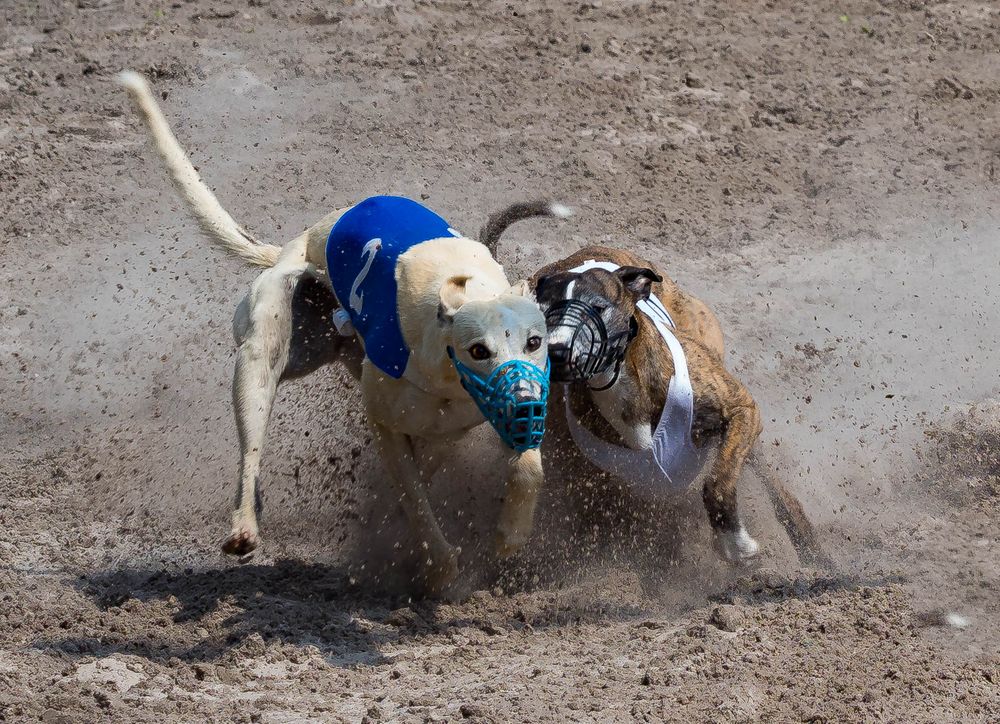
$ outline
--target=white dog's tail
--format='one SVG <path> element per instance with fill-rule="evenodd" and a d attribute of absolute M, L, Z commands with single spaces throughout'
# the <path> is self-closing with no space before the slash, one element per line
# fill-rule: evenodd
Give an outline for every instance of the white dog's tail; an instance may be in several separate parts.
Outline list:
<path fill-rule="evenodd" d="M 529 218 L 543 216 L 565 219 L 572 215 L 572 210 L 564 205 L 547 200 L 536 200 L 532 201 L 515 203 L 496 213 L 491 215 L 479 233 L 479 241 L 486 246 L 494 256 L 502 233 L 513 223 Z"/>
<path fill-rule="evenodd" d="M 281 250 L 279 246 L 260 243 L 238 225 L 220 204 L 212 192 L 202 180 L 172 132 L 153 95 L 146 79 L 133 71 L 124 71 L 117 76 L 117 80 L 128 90 L 146 121 L 153 137 L 157 150 L 167 166 L 172 180 L 208 237 L 227 251 L 251 264 L 264 267 L 272 267 L 277 260 Z"/>

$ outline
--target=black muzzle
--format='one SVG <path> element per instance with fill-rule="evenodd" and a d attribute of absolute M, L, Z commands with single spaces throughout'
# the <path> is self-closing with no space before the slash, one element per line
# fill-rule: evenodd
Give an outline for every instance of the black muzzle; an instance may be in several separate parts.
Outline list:
<path fill-rule="evenodd" d="M 576 299 L 567 299 L 553 303 L 545 313 L 549 340 L 548 349 L 552 380 L 558 382 L 586 381 L 611 369 L 618 370 L 625 355 L 628 344 L 635 335 L 636 325 L 633 320 L 629 330 L 610 337 L 600 314 L 593 306 Z M 568 330 L 568 343 L 558 339 L 567 335 L 555 335 L 558 330 Z"/>

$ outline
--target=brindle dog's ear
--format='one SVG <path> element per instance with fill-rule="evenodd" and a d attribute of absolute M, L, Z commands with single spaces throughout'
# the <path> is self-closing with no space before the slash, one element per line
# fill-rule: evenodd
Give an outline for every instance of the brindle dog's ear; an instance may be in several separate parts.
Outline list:
<path fill-rule="evenodd" d="M 549 275 L 540 275 L 534 282 L 534 294 L 536 299 L 540 298 L 542 292 L 542 288 L 549 279 Z"/>
<path fill-rule="evenodd" d="M 644 300 L 649 298 L 651 291 L 651 285 L 655 282 L 662 282 L 662 277 L 651 269 L 632 266 L 625 266 L 616 270 L 616 274 L 620 279 L 628 291 L 638 300 Z"/>
<path fill-rule="evenodd" d="M 439 294 L 439 300 L 438 319 L 444 322 L 451 322 L 455 314 L 464 304 L 467 298 L 466 285 L 471 277 L 458 275 L 447 279 L 440 289 Z"/>

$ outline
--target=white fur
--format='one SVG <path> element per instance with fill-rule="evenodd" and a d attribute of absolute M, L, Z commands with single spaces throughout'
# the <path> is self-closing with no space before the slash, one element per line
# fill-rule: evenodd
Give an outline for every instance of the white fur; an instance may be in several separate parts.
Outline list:
<path fill-rule="evenodd" d="M 653 442 L 653 427 L 649 422 L 633 424 L 626 422 L 624 412 L 627 401 L 636 393 L 634 381 L 626 375 L 619 375 L 614 385 L 606 389 L 592 389 L 591 396 L 603 416 L 622 438 L 626 445 L 635 450 L 652 450 Z M 597 387 L 606 385 L 604 377 L 591 380 L 593 386 Z M 614 375 L 614 372 L 609 370 L 605 375 Z"/>
<path fill-rule="evenodd" d="M 742 525 L 734 532 L 729 533 L 723 532 L 715 534 L 714 542 L 717 552 L 726 560 L 732 563 L 743 563 L 755 557 L 759 551 L 759 544 L 748 533 Z"/>
<path fill-rule="evenodd" d="M 556 218 L 565 219 L 570 218 L 574 214 L 573 210 L 569 207 L 559 203 L 555 202 L 549 205 L 549 211 L 550 215 Z"/>
<path fill-rule="evenodd" d="M 572 330 L 566 326 L 560 326 L 548 334 L 548 344 L 553 346 L 556 345 L 569 345 L 572 338 Z"/>
<path fill-rule="evenodd" d="M 573 337 L 573 331 L 568 325 L 562 325 L 550 331 L 548 337 L 548 345 L 569 345 Z M 572 299 L 576 281 L 572 280 L 567 285 L 564 296 L 564 299 L 568 300 Z"/>
<path fill-rule="evenodd" d="M 970 622 L 968 618 L 960 614 L 953 612 L 949 612 L 944 617 L 944 622 L 948 625 L 954 628 L 963 629 L 967 628 L 969 626 Z"/>
<path fill-rule="evenodd" d="M 485 420 L 463 388 L 446 350 L 451 347 L 462 362 L 485 377 L 508 359 L 522 359 L 543 367 L 547 352 L 544 343 L 533 352 L 526 352 L 526 340 L 537 335 L 544 339 L 545 321 L 525 282 L 509 285 L 505 273 L 482 244 L 458 235 L 421 243 L 403 254 L 397 263 L 397 303 L 401 329 L 412 354 L 402 379 L 391 378 L 365 359 L 362 364 L 338 347 L 299 375 L 339 358 L 360 378 L 365 408 L 380 452 L 410 525 L 425 553 L 422 562 L 429 591 L 439 593 L 457 576 L 459 549 L 446 542 L 427 498 L 427 483 L 414 456 L 413 438 L 456 439 Z M 207 235 L 228 251 L 253 264 L 266 267 L 237 311 L 233 326 L 238 348 L 233 393 L 241 451 L 240 490 L 226 551 L 241 554 L 252 551 L 259 543 L 255 506 L 257 479 L 266 426 L 278 385 L 290 358 L 292 334 L 292 297 L 298 281 L 308 275 L 327 283 L 325 245 L 331 229 L 346 209 L 332 212 L 283 247 L 259 244 L 236 224 L 198 175 L 167 124 L 144 78 L 128 71 L 118 77 L 138 104 L 175 184 Z M 537 449 L 509 456 L 505 494 L 495 541 L 496 553 L 506 556 L 514 552 L 527 541 L 542 480 L 541 454 Z M 487 360 L 473 360 L 468 350 L 476 342 L 488 344 L 495 353 Z"/>

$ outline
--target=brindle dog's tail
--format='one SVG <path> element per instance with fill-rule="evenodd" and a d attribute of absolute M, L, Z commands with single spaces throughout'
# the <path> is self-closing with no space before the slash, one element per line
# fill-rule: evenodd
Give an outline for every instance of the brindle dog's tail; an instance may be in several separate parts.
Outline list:
<path fill-rule="evenodd" d="M 569 207 L 549 200 L 540 199 L 532 201 L 515 203 L 498 212 L 491 215 L 479 233 L 479 241 L 489 249 L 491 254 L 495 257 L 498 243 L 503 232 L 512 224 L 525 219 L 542 216 L 564 219 L 570 217 L 573 212 Z"/>
<path fill-rule="evenodd" d="M 158 151 L 168 169 L 172 181 L 196 218 L 204 233 L 214 242 L 230 253 L 253 265 L 271 268 L 277 260 L 281 250 L 279 246 L 260 243 L 234 221 L 201 178 L 171 130 L 153 95 L 146 79 L 133 71 L 124 71 L 117 76 L 117 80 L 128 90 L 149 128 Z"/>
<path fill-rule="evenodd" d="M 779 476 L 775 474 L 763 458 L 761 447 L 758 443 L 748 458 L 748 463 L 764 484 L 777 518 L 784 528 L 801 562 L 808 566 L 814 566 L 832 571 L 836 568 L 835 564 L 823 548 L 814 527 L 808 518 L 799 500 L 787 489 Z"/>

